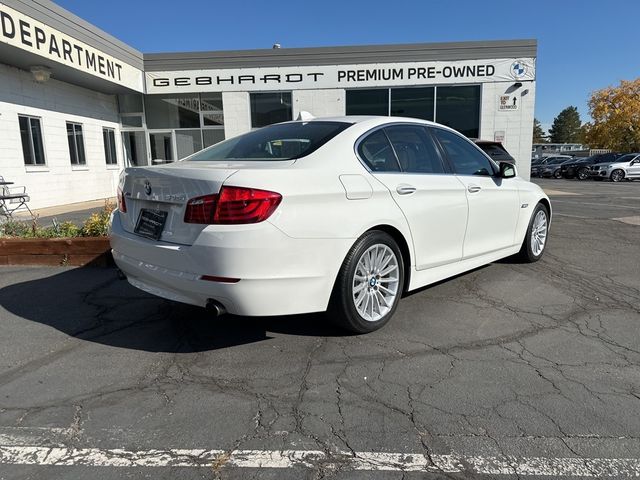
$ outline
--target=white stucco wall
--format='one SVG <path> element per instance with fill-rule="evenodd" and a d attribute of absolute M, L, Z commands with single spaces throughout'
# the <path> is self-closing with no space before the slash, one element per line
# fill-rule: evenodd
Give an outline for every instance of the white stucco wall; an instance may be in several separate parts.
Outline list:
<path fill-rule="evenodd" d="M 251 130 L 250 105 L 249 94 L 246 92 L 222 92 L 225 138 L 228 139 Z"/>
<path fill-rule="evenodd" d="M 36 84 L 31 73 L 0 63 L 0 176 L 21 186 L 26 186 L 31 199 L 29 206 L 35 208 L 54 206 L 115 196 L 119 172 L 122 167 L 123 161 L 116 96 L 99 93 L 52 79 L 44 84 Z M 24 164 L 18 117 L 19 113 L 41 118 L 46 166 L 29 166 Z M 66 121 L 82 123 L 86 161 L 86 166 L 71 166 L 66 130 Z M 103 126 L 116 129 L 116 145 L 118 165 L 106 165 L 102 130 Z"/>
<path fill-rule="evenodd" d="M 504 138 L 503 145 L 516 160 L 519 176 L 529 180 L 530 172 L 533 125 L 535 102 L 535 82 L 522 82 L 522 86 L 514 89 L 514 82 L 484 83 L 482 87 L 481 105 L 480 138 L 486 140 L 494 140 L 496 132 L 504 132 Z M 516 96 L 519 103 L 518 109 L 511 111 L 500 111 L 498 107 L 500 95 Z"/>
<path fill-rule="evenodd" d="M 301 111 L 306 111 L 317 117 L 321 117 L 340 116 L 345 115 L 345 108 L 346 94 L 344 89 L 324 89 L 320 90 L 305 90 L 293 91 L 292 97 L 293 103 L 293 119 L 296 119 Z"/>

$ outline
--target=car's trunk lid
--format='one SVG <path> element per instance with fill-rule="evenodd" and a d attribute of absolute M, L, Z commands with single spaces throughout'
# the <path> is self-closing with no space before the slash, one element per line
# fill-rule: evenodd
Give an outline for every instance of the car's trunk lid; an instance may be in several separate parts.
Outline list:
<path fill-rule="evenodd" d="M 130 233 L 136 233 L 136 226 L 144 209 L 159 212 L 166 217 L 159 240 L 174 243 L 188 245 L 193 244 L 206 225 L 201 224 L 185 223 L 184 218 L 187 202 L 196 197 L 219 193 L 224 181 L 241 169 L 262 169 L 281 168 L 293 164 L 295 161 L 275 162 L 249 161 L 204 161 L 192 162 L 186 161 L 162 166 L 127 168 L 124 174 L 124 183 L 121 187 L 124 194 L 127 210 L 126 214 L 121 214 L 123 228 Z"/>

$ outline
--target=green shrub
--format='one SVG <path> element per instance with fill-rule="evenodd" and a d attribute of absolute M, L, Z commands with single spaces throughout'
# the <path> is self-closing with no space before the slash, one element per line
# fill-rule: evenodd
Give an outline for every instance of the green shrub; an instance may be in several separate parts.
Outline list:
<path fill-rule="evenodd" d="M 116 206 L 110 202 L 106 201 L 103 209 L 99 212 L 93 214 L 85 221 L 81 227 L 76 225 L 72 222 L 66 221 L 58 224 L 54 222 L 54 226 L 44 227 L 38 226 L 37 219 L 30 221 L 22 221 L 8 220 L 0 223 L 0 237 L 29 238 L 58 238 L 81 237 L 81 236 L 90 237 L 104 236 L 108 235 L 108 231 L 110 215 Z"/>

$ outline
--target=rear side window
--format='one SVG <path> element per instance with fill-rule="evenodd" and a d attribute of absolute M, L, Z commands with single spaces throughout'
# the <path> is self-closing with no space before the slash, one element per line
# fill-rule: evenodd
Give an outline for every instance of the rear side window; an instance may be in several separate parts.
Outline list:
<path fill-rule="evenodd" d="M 261 161 L 273 161 L 297 159 L 312 153 L 347 128 L 353 124 L 346 122 L 332 122 L 315 121 L 311 122 L 296 122 L 280 124 L 265 127 L 219 143 L 187 158 L 186 161 L 250 160 Z"/>
<path fill-rule="evenodd" d="M 385 130 L 397 156 L 402 171 L 409 173 L 444 173 L 444 170 L 440 156 L 427 130 L 421 126 L 399 125 L 386 128 Z"/>
<path fill-rule="evenodd" d="M 439 128 L 434 128 L 433 131 L 446 153 L 448 158 L 451 163 L 455 173 L 461 175 L 475 175 L 490 176 L 495 173 L 494 168 L 490 160 L 472 144 L 466 139 L 450 131 Z"/>
<path fill-rule="evenodd" d="M 389 140 L 381 128 L 363 139 L 358 146 L 358 151 L 359 155 L 372 171 L 377 172 L 391 171 L 395 172 L 400 171 L 399 165 Z"/>

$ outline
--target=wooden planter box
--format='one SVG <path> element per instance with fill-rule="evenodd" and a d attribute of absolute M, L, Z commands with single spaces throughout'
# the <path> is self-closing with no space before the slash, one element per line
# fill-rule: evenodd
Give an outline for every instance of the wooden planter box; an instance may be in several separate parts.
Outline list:
<path fill-rule="evenodd" d="M 0 238 L 0 265 L 21 265 L 76 266 L 107 266 L 112 264 L 112 260 L 109 241 L 109 237 L 80 237 L 76 238 L 27 239 L 17 238 Z"/>

